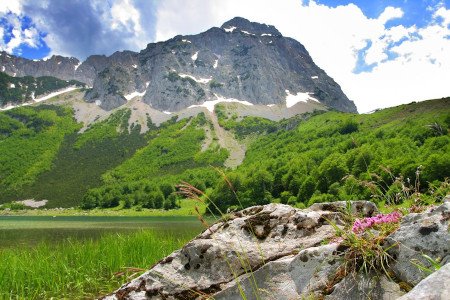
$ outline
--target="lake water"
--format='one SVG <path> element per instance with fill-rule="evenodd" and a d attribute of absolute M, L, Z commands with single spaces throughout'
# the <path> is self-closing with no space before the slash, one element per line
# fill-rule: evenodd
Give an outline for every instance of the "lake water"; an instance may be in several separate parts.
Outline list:
<path fill-rule="evenodd" d="M 103 217 L 71 216 L 41 217 L 43 216 L 0 216 L 0 248 L 25 247 L 31 247 L 41 242 L 57 243 L 70 238 L 79 240 L 88 239 L 97 239 L 106 234 L 125 234 L 137 231 L 150 229 L 157 232 L 173 234 L 174 236 L 187 237 L 193 237 L 202 231 L 202 226 L 198 220 L 194 217 Z"/>

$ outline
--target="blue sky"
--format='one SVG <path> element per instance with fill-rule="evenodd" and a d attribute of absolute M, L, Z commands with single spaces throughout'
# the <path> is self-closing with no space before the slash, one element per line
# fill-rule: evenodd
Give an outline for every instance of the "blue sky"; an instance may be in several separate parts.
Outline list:
<path fill-rule="evenodd" d="M 281 1 L 265 0 L 98 0 L 19 0 L 11 1 L 1 0 L 0 5 L 0 50 L 31 59 L 43 58 L 54 54 L 77 57 L 82 60 L 93 54 L 110 55 L 116 51 L 125 50 L 140 51 L 149 43 L 168 39 L 178 34 L 194 34 L 222 24 L 236 15 L 276 26 L 283 35 L 295 38 L 305 46 L 316 63 L 338 82 L 348 97 L 356 102 L 359 112 L 414 101 L 450 95 L 450 86 L 447 82 L 450 76 L 450 0 L 345 0 L 341 1 L 323 0 L 285 0 Z"/>

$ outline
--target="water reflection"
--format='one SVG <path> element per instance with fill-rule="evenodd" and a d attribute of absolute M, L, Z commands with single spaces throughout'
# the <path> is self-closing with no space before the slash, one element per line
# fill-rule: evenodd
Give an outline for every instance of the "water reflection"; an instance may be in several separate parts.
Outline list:
<path fill-rule="evenodd" d="M 58 217 L 25 216 L 27 217 L 11 216 L 0 216 L 0 248 L 23 247 L 31 247 L 41 242 L 47 242 L 53 244 L 68 239 L 68 238 L 77 240 L 90 239 L 97 239 L 106 234 L 114 234 L 112 233 L 126 234 L 145 229 L 151 229 L 157 231 L 171 234 L 182 237 L 191 237 L 201 232 L 203 228 L 200 223 L 196 218 L 188 217 L 88 217 L 84 216 Z"/>

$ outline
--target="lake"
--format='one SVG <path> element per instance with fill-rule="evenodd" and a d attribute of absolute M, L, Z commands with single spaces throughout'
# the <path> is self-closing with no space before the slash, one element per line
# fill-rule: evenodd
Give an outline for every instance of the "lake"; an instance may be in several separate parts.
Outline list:
<path fill-rule="evenodd" d="M 41 242 L 57 243 L 64 240 L 71 239 L 81 240 L 86 239 L 97 239 L 107 234 L 112 234 L 116 233 L 125 234 L 134 232 L 141 230 L 151 229 L 156 232 L 167 233 L 177 236 L 191 238 L 202 231 L 203 228 L 200 222 L 194 217 L 140 217 L 98 216 L 58 216 L 54 217 L 48 216 L 0 216 L 0 248 L 31 247 Z"/>

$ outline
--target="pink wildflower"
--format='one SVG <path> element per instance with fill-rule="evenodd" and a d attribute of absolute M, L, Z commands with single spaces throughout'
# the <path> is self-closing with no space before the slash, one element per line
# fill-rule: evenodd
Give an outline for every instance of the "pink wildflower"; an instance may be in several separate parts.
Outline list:
<path fill-rule="evenodd" d="M 364 231 L 366 229 L 378 224 L 398 222 L 401 218 L 402 216 L 400 212 L 396 211 L 393 212 L 389 214 L 379 214 L 373 217 L 369 217 L 355 220 L 354 225 L 353 223 L 352 231 L 355 233 L 360 233 Z"/>

